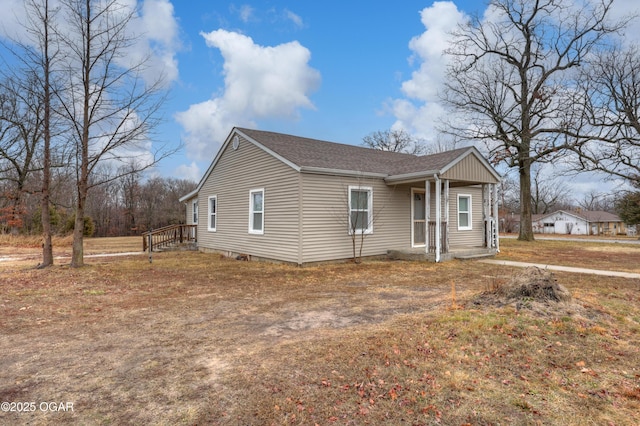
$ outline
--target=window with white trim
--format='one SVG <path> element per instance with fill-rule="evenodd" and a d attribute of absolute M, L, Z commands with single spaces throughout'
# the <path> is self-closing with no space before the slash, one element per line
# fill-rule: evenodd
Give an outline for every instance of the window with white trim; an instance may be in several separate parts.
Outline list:
<path fill-rule="evenodd" d="M 251 190 L 250 193 L 249 224 L 249 233 L 256 234 L 264 234 L 264 188 L 261 189 Z"/>
<path fill-rule="evenodd" d="M 217 196 L 208 196 L 208 231 L 216 232 L 217 223 Z"/>
<path fill-rule="evenodd" d="M 192 218 L 193 224 L 197 224 L 198 222 L 198 202 L 196 199 L 192 204 Z"/>
<path fill-rule="evenodd" d="M 348 190 L 349 216 L 349 234 L 369 234 L 373 233 L 373 218 L 372 214 L 373 208 L 373 190 L 371 187 L 349 186 Z"/>
<path fill-rule="evenodd" d="M 472 230 L 472 200 L 471 195 L 465 194 L 458 194 L 458 230 Z"/>

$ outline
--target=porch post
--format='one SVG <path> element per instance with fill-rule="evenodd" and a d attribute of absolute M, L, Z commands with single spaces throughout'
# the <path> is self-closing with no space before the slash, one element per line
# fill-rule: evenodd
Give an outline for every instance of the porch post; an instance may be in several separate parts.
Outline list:
<path fill-rule="evenodd" d="M 436 209 L 435 216 L 435 256 L 435 262 L 440 262 L 441 246 L 441 219 L 442 214 L 441 195 L 441 181 L 438 175 L 434 175 L 435 183 L 435 205 Z"/>
<path fill-rule="evenodd" d="M 428 180 L 425 180 L 425 253 L 427 254 L 429 253 L 430 237 L 429 232 L 430 210 L 430 201 L 431 197 L 430 188 L 430 184 Z"/>
<path fill-rule="evenodd" d="M 450 206 L 449 201 L 450 193 L 449 188 L 450 190 L 450 182 L 447 178 L 444 181 L 444 222 L 446 229 L 444 239 L 444 243 L 443 252 L 448 254 L 449 250 L 449 236 L 448 227 L 450 219 Z"/>
<path fill-rule="evenodd" d="M 491 222 L 490 205 L 491 207 L 490 198 L 490 190 L 488 184 L 482 184 L 483 202 L 483 217 L 485 225 L 485 248 L 492 248 L 491 237 Z"/>
<path fill-rule="evenodd" d="M 498 184 L 492 184 L 493 200 L 493 211 L 494 221 L 495 243 L 495 248 L 499 253 L 499 221 L 498 198 Z"/>

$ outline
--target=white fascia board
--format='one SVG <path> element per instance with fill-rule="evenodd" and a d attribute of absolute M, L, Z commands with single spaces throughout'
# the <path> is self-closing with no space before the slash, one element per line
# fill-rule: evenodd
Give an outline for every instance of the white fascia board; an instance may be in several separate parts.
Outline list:
<path fill-rule="evenodd" d="M 414 182 L 418 180 L 424 181 L 434 177 L 434 175 L 438 175 L 442 172 L 432 170 L 430 171 L 423 171 L 397 175 L 388 176 L 385 180 L 388 183 L 401 184 Z"/>
<path fill-rule="evenodd" d="M 271 150 L 263 145 L 259 142 L 243 133 L 239 130 L 235 129 L 235 133 L 242 135 L 245 139 L 253 144 L 257 147 L 269 154 L 280 161 L 289 166 L 300 173 L 301 167 Z"/>
<path fill-rule="evenodd" d="M 204 174 L 195 190 L 179 199 L 180 201 L 187 200 L 194 195 L 198 193 L 208 178 L 208 177 L 219 160 L 226 147 L 231 141 L 233 139 L 233 135 L 237 132 L 236 128 L 234 127 L 216 154 L 216 155 L 208 168 Z"/>
<path fill-rule="evenodd" d="M 194 198 L 198 193 L 198 188 L 196 188 L 196 189 L 180 198 L 179 197 L 179 202 L 185 202 L 192 198 Z"/>
<path fill-rule="evenodd" d="M 233 138 L 237 133 L 248 141 L 277 159 L 288 165 L 297 171 L 300 171 L 300 167 L 267 148 L 254 139 L 246 135 L 235 127 L 234 127 L 222 145 L 194 191 L 180 198 L 179 201 L 187 200 L 198 193 L 206 181 L 228 145 L 232 142 Z"/>
<path fill-rule="evenodd" d="M 462 154 L 457 158 L 445 166 L 439 173 L 444 173 L 457 164 L 469 155 L 474 155 L 485 167 L 496 179 L 498 182 L 502 180 L 502 176 L 496 171 L 482 154 L 478 150 L 475 146 L 470 146 L 469 149 Z"/>

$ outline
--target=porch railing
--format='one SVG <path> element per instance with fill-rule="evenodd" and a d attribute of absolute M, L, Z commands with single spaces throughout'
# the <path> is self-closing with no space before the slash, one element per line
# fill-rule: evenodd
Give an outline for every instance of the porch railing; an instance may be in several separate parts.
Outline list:
<path fill-rule="evenodd" d="M 142 234 L 143 240 L 143 251 L 148 251 L 150 247 L 152 252 L 156 249 L 174 244 L 178 244 L 190 242 L 197 242 L 197 233 L 196 231 L 197 225 L 192 225 L 181 224 L 177 225 L 171 225 L 156 229 Z"/>
<path fill-rule="evenodd" d="M 436 249 L 436 221 L 429 221 L 428 223 L 429 229 L 428 234 L 429 238 L 428 245 L 429 249 L 429 253 L 435 253 Z M 440 247 L 441 253 L 448 253 L 449 249 L 448 244 L 448 239 L 447 232 L 448 226 L 447 222 L 442 222 L 440 230 Z"/>
<path fill-rule="evenodd" d="M 485 219 L 485 229 L 484 246 L 488 248 L 499 248 L 498 235 L 498 223 L 495 219 L 491 218 L 489 219 Z"/>

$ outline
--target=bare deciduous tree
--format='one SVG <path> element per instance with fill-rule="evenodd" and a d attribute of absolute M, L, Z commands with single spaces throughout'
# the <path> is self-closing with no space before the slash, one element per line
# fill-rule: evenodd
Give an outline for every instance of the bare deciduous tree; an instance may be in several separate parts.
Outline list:
<path fill-rule="evenodd" d="M 90 179 L 97 167 L 104 162 L 121 163 L 146 150 L 150 133 L 158 123 L 158 112 L 164 97 L 162 79 L 150 82 L 143 80 L 142 74 L 147 63 L 146 58 L 130 63 L 127 54 L 128 50 L 139 38 L 132 27 L 136 11 L 130 5 L 117 0 L 96 1 L 92 0 L 62 0 L 61 4 L 66 16 L 68 27 L 66 34 L 57 34 L 66 53 L 64 74 L 65 88 L 57 93 L 64 114 L 72 130 L 72 138 L 76 145 L 77 194 L 76 199 L 76 221 L 74 229 L 71 266 L 76 267 L 84 265 L 83 248 L 84 217 L 88 192 L 91 186 L 104 183 L 98 179 Z M 151 166 L 160 159 L 156 156 L 138 164 L 143 169 Z M 108 179 L 117 179 L 116 175 Z"/>
<path fill-rule="evenodd" d="M 615 208 L 614 203 L 614 199 L 612 194 L 604 193 L 593 190 L 588 193 L 584 194 L 581 199 L 576 200 L 577 206 L 578 207 L 584 210 L 591 211 L 614 211 Z"/>
<path fill-rule="evenodd" d="M 568 0 L 491 0 L 489 4 L 491 18 L 474 17 L 455 31 L 453 43 L 446 53 L 451 59 L 444 97 L 446 102 L 465 117 L 464 124 L 451 126 L 447 131 L 462 139 L 485 142 L 494 163 L 504 162 L 510 167 L 517 168 L 519 174 L 521 215 L 519 240 L 534 240 L 531 216 L 531 166 L 536 163 L 552 161 L 585 140 L 573 130 L 580 128 L 581 113 L 576 108 L 574 85 L 574 69 L 612 33 L 625 26 L 626 22 L 608 23 L 612 0 L 595 0 L 576 3 Z"/>
<path fill-rule="evenodd" d="M 39 89 L 37 76 L 27 70 L 22 76 L 18 73 L 6 77 L 0 84 L 0 159 L 4 160 L 1 172 L 2 178 L 11 182 L 11 188 L 8 192 L 9 205 L 4 208 L 7 223 L 14 234 L 18 229 L 22 224 L 22 217 L 24 213 L 22 208 L 23 198 L 26 192 L 34 192 L 35 188 L 27 188 L 28 180 L 38 168 L 38 151 L 42 136 L 43 102 Z"/>
<path fill-rule="evenodd" d="M 362 145 L 374 149 L 384 151 L 407 153 L 417 155 L 421 155 L 425 154 L 427 150 L 423 142 L 413 137 L 404 130 L 385 130 L 381 131 L 376 131 L 364 137 Z"/>
<path fill-rule="evenodd" d="M 542 167 L 533 167 L 532 174 L 531 206 L 533 214 L 545 214 L 569 205 L 570 190 L 561 177 L 545 175 Z"/>
<path fill-rule="evenodd" d="M 640 76 L 637 72 L 640 68 L 640 50 L 637 45 L 625 49 L 616 47 L 596 55 L 583 72 L 581 79 L 586 120 L 593 133 L 594 141 L 577 147 L 576 151 L 579 155 L 579 170 L 598 171 L 633 182 L 640 182 Z"/>
<path fill-rule="evenodd" d="M 43 128 L 36 130 L 42 133 L 41 171 L 40 204 L 43 242 L 43 252 L 42 261 L 39 266 L 44 267 L 52 265 L 54 261 L 53 257 L 52 234 L 50 207 L 50 193 L 52 158 L 52 133 L 55 126 L 52 117 L 52 86 L 51 81 L 52 67 L 58 52 L 53 34 L 52 15 L 49 0 L 29 0 L 24 4 L 27 11 L 27 21 L 24 25 L 31 39 L 31 46 L 22 43 L 22 52 L 21 61 L 32 70 L 37 79 L 37 93 L 41 98 L 43 118 L 40 124 Z"/>

